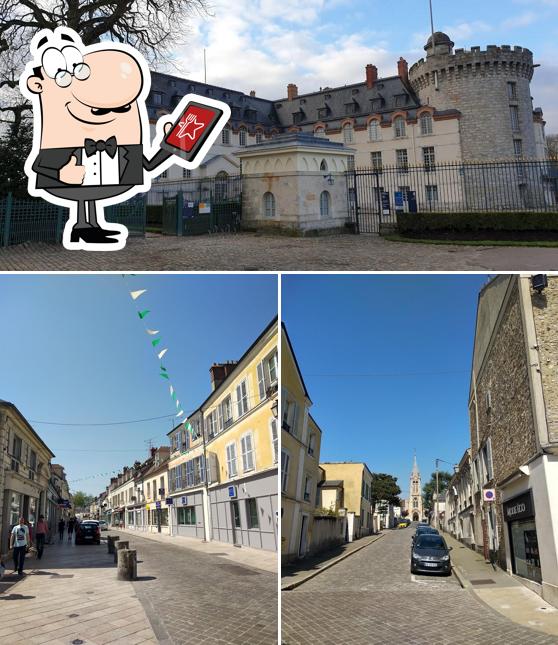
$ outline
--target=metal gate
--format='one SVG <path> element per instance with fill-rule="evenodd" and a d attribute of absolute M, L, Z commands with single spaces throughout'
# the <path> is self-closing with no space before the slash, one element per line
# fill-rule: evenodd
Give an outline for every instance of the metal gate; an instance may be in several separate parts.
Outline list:
<path fill-rule="evenodd" d="M 163 234 L 172 235 L 195 235 L 211 233 L 226 233 L 240 231 L 240 225 L 242 208 L 240 175 L 228 176 L 223 174 L 212 177 L 188 179 L 178 182 L 161 182 L 153 186 L 150 192 L 150 206 L 161 207 L 161 229 Z"/>
<path fill-rule="evenodd" d="M 396 225 L 396 220 L 395 214 L 389 205 L 389 193 L 385 192 L 381 180 L 381 173 L 372 169 L 365 168 L 346 172 L 349 220 L 353 223 L 355 233 L 366 233 L 379 234 L 382 225 Z"/>

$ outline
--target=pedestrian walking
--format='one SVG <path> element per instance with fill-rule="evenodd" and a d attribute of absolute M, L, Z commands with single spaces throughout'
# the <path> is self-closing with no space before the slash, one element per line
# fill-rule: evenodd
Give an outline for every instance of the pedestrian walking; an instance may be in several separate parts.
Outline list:
<path fill-rule="evenodd" d="M 42 556 L 48 532 L 49 532 L 48 525 L 44 518 L 44 515 L 40 515 L 35 530 L 35 541 L 37 549 L 37 556 L 39 560 L 43 557 Z"/>
<path fill-rule="evenodd" d="M 30 545 L 29 530 L 26 524 L 24 516 L 19 518 L 19 523 L 12 528 L 10 540 L 10 547 L 13 548 L 14 570 L 14 574 L 17 570 L 18 575 L 23 575 L 23 569 L 25 560 L 25 556 Z"/>
<path fill-rule="evenodd" d="M 72 539 L 75 523 L 75 517 L 68 519 L 68 541 L 71 541 Z"/>
<path fill-rule="evenodd" d="M 62 517 L 59 521 L 58 526 L 59 537 L 60 541 L 62 541 L 64 536 L 65 524 L 65 522 L 63 518 Z"/>

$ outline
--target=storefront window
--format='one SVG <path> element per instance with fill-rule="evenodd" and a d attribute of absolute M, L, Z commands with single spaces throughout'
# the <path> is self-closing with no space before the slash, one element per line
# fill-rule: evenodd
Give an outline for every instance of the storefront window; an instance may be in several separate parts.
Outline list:
<path fill-rule="evenodd" d="M 22 509 L 23 497 L 20 493 L 12 492 L 11 496 L 10 507 L 10 526 L 16 525 L 18 522 L 21 515 Z"/>
<path fill-rule="evenodd" d="M 536 528 L 534 520 L 527 520 L 523 521 L 516 521 L 511 523 L 511 536 L 515 567 L 514 568 L 516 574 L 540 583 L 542 581 L 539 552 Z"/>
<path fill-rule="evenodd" d="M 127 513 L 128 517 L 128 525 L 134 525 L 134 513 L 135 512 L 131 511 Z"/>
<path fill-rule="evenodd" d="M 27 518 L 32 527 L 33 525 L 34 527 L 37 517 L 36 518 L 37 513 L 37 509 L 38 503 L 37 505 L 38 500 L 35 498 L 29 498 L 29 507 L 28 518 Z"/>
<path fill-rule="evenodd" d="M 179 525 L 195 525 L 196 523 L 195 506 L 189 507 L 182 507 L 177 509 L 177 521 Z"/>

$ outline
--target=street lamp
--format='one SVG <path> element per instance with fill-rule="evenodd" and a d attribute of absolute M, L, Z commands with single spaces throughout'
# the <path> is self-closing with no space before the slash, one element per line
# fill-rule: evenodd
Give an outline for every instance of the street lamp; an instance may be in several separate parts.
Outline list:
<path fill-rule="evenodd" d="M 436 493 L 435 516 L 434 518 L 435 522 L 435 528 L 438 528 L 438 524 L 439 502 L 438 503 L 439 496 L 439 476 L 438 478 L 439 470 L 439 461 L 451 465 L 455 470 L 456 465 L 448 461 L 438 458 L 437 457 L 435 461 L 436 465 Z"/>

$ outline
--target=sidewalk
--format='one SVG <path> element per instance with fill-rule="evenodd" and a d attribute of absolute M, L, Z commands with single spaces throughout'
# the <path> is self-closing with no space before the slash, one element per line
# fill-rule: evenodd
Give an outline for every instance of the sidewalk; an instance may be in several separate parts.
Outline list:
<path fill-rule="evenodd" d="M 42 560 L 26 559 L 24 576 L 20 579 L 10 573 L 3 580 L 17 580 L 13 586 L 0 595 L 0 643 L 7 645 L 26 644 L 66 645 L 73 642 L 82 642 L 88 645 L 152 645 L 158 642 L 143 608 L 131 582 L 117 580 L 113 556 L 108 554 L 106 544 L 77 546 L 66 541 L 46 546 Z"/>
<path fill-rule="evenodd" d="M 116 534 L 136 536 L 164 543 L 182 547 L 220 557 L 241 565 L 273 573 L 278 573 L 278 553 L 243 546 L 239 548 L 227 543 L 215 541 L 203 542 L 199 539 L 155 533 L 150 532 L 116 528 L 108 530 L 108 534 Z"/>
<path fill-rule="evenodd" d="M 451 555 L 454 573 L 463 587 L 473 593 L 488 606 L 515 623 L 558 637 L 558 610 L 528 588 L 498 567 L 494 568 L 490 563 L 486 563 L 484 557 L 462 544 L 447 533 L 443 533 L 446 543 L 453 548 Z"/>
<path fill-rule="evenodd" d="M 384 533 L 380 533 L 375 535 L 365 537 L 349 543 L 345 543 L 332 550 L 321 553 L 316 556 L 303 559 L 292 564 L 283 565 L 281 569 L 281 590 L 285 591 L 294 589 L 322 572 L 383 537 Z"/>

